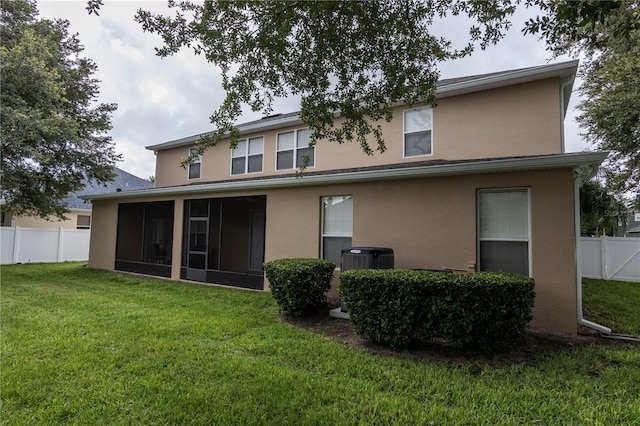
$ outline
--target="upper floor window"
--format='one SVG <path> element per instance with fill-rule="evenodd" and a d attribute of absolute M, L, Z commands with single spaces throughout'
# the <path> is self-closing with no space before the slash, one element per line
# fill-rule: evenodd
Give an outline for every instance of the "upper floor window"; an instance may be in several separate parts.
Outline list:
<path fill-rule="evenodd" d="M 264 137 L 257 137 L 238 141 L 237 146 L 232 150 L 231 169 L 231 174 L 234 175 L 261 172 L 263 171 L 263 163 L 264 141 Z"/>
<path fill-rule="evenodd" d="M 314 164 L 315 147 L 309 147 L 311 131 L 308 129 L 301 129 L 301 130 L 279 133 L 277 137 L 277 151 L 276 170 L 281 170 L 298 168 L 305 164 L 305 159 L 308 158 L 306 165 L 313 168 Z"/>
<path fill-rule="evenodd" d="M 91 216 L 89 215 L 78 215 L 77 218 L 77 224 L 76 229 L 90 229 L 91 220 Z"/>
<path fill-rule="evenodd" d="M 202 160 L 200 155 L 194 157 L 194 158 L 190 165 L 189 163 L 188 174 L 188 179 L 199 179 L 201 174 L 201 160 Z M 190 148 L 189 153 L 190 157 L 196 151 L 195 148 Z"/>
<path fill-rule="evenodd" d="M 432 154 L 432 125 L 433 111 L 431 107 L 423 107 L 404 111 L 404 157 L 423 156 Z"/>

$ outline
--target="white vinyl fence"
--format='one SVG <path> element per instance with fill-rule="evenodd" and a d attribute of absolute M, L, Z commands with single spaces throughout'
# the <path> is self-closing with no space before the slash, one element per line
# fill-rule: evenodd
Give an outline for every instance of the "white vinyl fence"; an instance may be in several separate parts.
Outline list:
<path fill-rule="evenodd" d="M 62 229 L 44 229 L 13 227 L 0 227 L 0 264 L 7 264 L 45 262 L 82 261 L 89 259 L 89 252 L 90 230 Z"/>
<path fill-rule="evenodd" d="M 623 281 L 631 281 L 640 282 L 640 238 L 630 237 L 631 238 L 609 237 L 580 237 L 581 270 L 582 276 L 588 278 Z"/>

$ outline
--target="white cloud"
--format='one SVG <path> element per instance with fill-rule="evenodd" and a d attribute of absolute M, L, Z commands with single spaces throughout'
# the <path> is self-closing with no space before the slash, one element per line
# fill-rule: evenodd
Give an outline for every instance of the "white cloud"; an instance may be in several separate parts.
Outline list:
<path fill-rule="evenodd" d="M 122 56 L 121 60 L 129 60 L 135 63 L 143 63 L 146 59 L 144 55 L 136 48 L 132 46 L 125 44 L 125 42 L 119 39 L 111 39 L 110 42 L 110 47 L 118 55 Z"/>

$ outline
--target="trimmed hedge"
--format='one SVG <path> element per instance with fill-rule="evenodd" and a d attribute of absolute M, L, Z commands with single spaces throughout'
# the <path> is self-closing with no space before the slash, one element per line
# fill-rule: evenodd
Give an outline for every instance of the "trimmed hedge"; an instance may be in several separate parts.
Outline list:
<path fill-rule="evenodd" d="M 362 337 L 394 347 L 405 346 L 415 339 L 427 340 L 439 337 L 454 343 L 486 349 L 494 348 L 508 344 L 521 337 L 532 317 L 532 309 L 535 295 L 533 279 L 513 274 L 491 273 L 450 274 L 422 271 L 392 270 L 370 270 L 347 270 L 340 275 L 340 294 L 349 311 L 351 321 L 357 333 Z"/>
<path fill-rule="evenodd" d="M 327 302 L 327 293 L 330 288 L 335 268 L 335 264 L 327 260 L 307 258 L 296 258 L 292 259 L 279 259 L 264 263 L 265 274 L 269 282 L 271 292 L 283 313 L 294 316 L 301 316 L 313 309 L 325 306 Z"/>

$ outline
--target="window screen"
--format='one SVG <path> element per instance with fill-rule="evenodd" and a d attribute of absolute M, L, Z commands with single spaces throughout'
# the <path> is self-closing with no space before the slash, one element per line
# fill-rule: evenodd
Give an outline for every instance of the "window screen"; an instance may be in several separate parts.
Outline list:
<path fill-rule="evenodd" d="M 350 247 L 352 243 L 353 211 L 353 199 L 350 194 L 345 196 L 331 196 L 322 198 L 322 204 L 323 208 L 322 215 L 322 258 L 333 262 L 339 267 L 341 263 L 341 253 L 342 249 Z"/>
<path fill-rule="evenodd" d="M 404 110 L 404 157 L 431 155 L 432 151 L 432 108 L 428 107 Z"/>
<path fill-rule="evenodd" d="M 509 272 L 525 275 L 529 275 L 530 270 L 529 259 L 530 246 L 529 211 L 529 192 L 526 188 L 516 190 L 483 190 L 479 192 L 478 202 L 479 250 L 479 257 L 480 269 L 484 271 Z"/>

